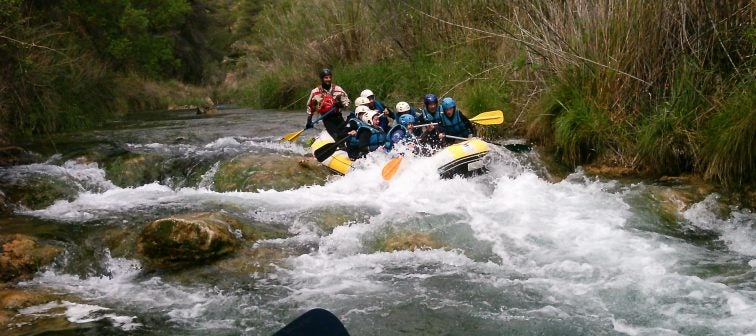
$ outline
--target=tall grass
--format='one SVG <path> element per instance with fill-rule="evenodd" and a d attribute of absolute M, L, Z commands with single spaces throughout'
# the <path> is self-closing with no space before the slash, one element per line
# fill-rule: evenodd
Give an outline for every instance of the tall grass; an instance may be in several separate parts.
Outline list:
<path fill-rule="evenodd" d="M 505 109 L 509 128 L 498 128 L 499 132 L 516 132 L 546 146 L 564 162 L 574 166 L 589 163 L 620 165 L 659 174 L 698 173 L 721 183 L 753 183 L 752 132 L 740 125 L 752 122 L 753 101 L 746 98 L 753 90 L 743 80 L 756 76 L 753 61 L 754 32 L 752 0 L 717 2 L 701 0 L 648 1 L 637 0 L 596 2 L 584 0 L 440 1 L 404 0 L 352 1 L 338 0 L 287 0 L 265 4 L 253 24 L 258 33 L 251 36 L 238 70 L 247 75 L 257 93 L 256 104 L 267 107 L 304 106 L 304 101 L 291 105 L 317 83 L 316 70 L 324 65 L 335 68 L 335 80 L 354 97 L 364 88 L 370 88 L 386 101 L 407 100 L 418 105 L 422 94 L 429 92 L 455 97 L 468 115 L 491 109 Z"/>
<path fill-rule="evenodd" d="M 706 178 L 721 181 L 732 186 L 747 188 L 749 182 L 753 181 L 756 170 L 756 113 L 754 109 L 756 105 L 756 81 L 753 77 L 736 87 L 733 91 L 718 107 L 715 113 L 707 123 L 702 133 L 703 141 L 698 163 Z"/>

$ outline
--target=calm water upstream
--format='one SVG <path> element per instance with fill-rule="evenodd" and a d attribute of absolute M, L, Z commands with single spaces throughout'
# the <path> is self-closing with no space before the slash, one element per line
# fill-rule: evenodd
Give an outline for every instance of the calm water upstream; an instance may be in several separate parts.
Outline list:
<path fill-rule="evenodd" d="M 302 157 L 308 152 L 301 143 L 279 143 L 277 138 L 304 125 L 304 113 L 238 110 L 223 110 L 218 116 L 199 118 L 188 112 L 169 112 L 156 117 L 137 117 L 112 125 L 113 130 L 71 134 L 27 144 L 44 156 L 46 163 L 0 168 L 0 185 L 23 186 L 41 174 L 77 188 L 76 196 L 37 210 L 20 209 L 0 223 L 0 233 L 22 232 L 62 243 L 66 250 L 54 263 L 20 286 L 53 290 L 73 298 L 24 309 L 22 314 L 62 314 L 77 327 L 74 333 L 140 335 L 268 335 L 311 307 L 323 307 L 336 313 L 352 335 L 756 335 L 756 216 L 748 210 L 735 209 L 723 216 L 716 210 L 717 194 L 685 210 L 675 222 L 661 217 L 651 184 L 596 180 L 577 173 L 556 184 L 548 181 L 535 154 L 514 154 L 501 148 L 491 157 L 490 174 L 469 179 L 439 180 L 431 160 L 407 158 L 402 171 L 388 184 L 381 179 L 381 160 L 366 160 L 350 176 L 331 176 L 324 186 L 309 186 L 285 191 L 213 192 L 213 178 L 219 162 L 250 153 Z M 261 271 L 227 273 L 210 264 L 173 272 L 144 271 L 136 259 L 119 256 L 107 242 L 115 231 L 139 231 L 146 223 L 172 214 L 223 210 L 245 220 L 286 228 L 291 237 L 259 242 L 288 254 Z M 101 162 L 75 161 L 79 153 L 115 149 L 158 156 L 178 174 L 161 174 L 156 182 L 120 189 L 107 178 Z M 446 247 L 428 250 L 384 252 L 377 248 L 388 236 L 414 232 L 432 237 Z M 327 231 L 320 222 L 342 217 L 344 224 Z M 51 139 L 60 153 L 52 156 Z M 316 135 L 309 130 L 302 139 Z"/>

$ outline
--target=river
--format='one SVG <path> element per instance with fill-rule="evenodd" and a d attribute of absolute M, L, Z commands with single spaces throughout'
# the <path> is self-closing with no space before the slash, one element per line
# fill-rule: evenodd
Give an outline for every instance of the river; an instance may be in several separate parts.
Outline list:
<path fill-rule="evenodd" d="M 671 221 L 662 216 L 650 182 L 601 180 L 576 172 L 560 182 L 550 182 L 535 153 L 516 154 L 500 148 L 492 157 L 486 176 L 441 180 L 430 161 L 405 159 L 402 170 L 389 182 L 382 181 L 380 160 L 367 160 L 345 177 L 331 176 L 325 184 L 283 191 L 217 192 L 212 188 L 218 162 L 247 153 L 299 157 L 308 153 L 301 143 L 282 143 L 276 140 L 304 124 L 302 113 L 228 109 L 208 118 L 181 111 L 130 117 L 103 130 L 29 140 L 24 144 L 42 154 L 44 163 L 0 168 L 0 183 L 25 186 L 38 174 L 46 174 L 77 188 L 76 195 L 37 210 L 19 209 L 2 219 L 0 233 L 22 232 L 61 243 L 66 252 L 19 287 L 51 290 L 73 298 L 27 308 L 20 314 L 62 314 L 74 325 L 73 334 L 160 335 L 268 335 L 310 308 L 322 307 L 334 312 L 354 335 L 756 335 L 756 216 L 747 209 L 732 208 L 725 216 L 716 210 L 719 196 L 714 194 L 682 211 L 680 218 Z M 286 228 L 290 236 L 258 243 L 288 251 L 288 256 L 258 272 L 223 272 L 213 265 L 201 265 L 178 272 L 145 271 L 135 258 L 119 257 L 103 239 L 114 230 L 138 231 L 150 221 L 169 215 L 202 211 L 226 211 L 242 219 Z M 183 173 L 138 186 L 121 188 L 108 179 L 101 163 L 76 161 L 78 153 L 112 147 L 159 156 Z M 423 234 L 441 243 L 442 248 L 386 252 L 377 247 L 389 237 L 401 233 Z M 342 218 L 344 224 L 328 230 L 321 225 L 324 218 Z M 310 130 L 302 138 L 316 135 Z"/>

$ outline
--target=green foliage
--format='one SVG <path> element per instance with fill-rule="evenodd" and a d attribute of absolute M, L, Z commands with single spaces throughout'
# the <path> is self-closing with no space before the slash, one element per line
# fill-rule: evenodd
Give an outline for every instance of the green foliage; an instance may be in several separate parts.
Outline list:
<path fill-rule="evenodd" d="M 166 77 L 180 74 L 182 63 L 179 57 L 174 54 L 177 33 L 185 23 L 185 19 L 192 9 L 188 0 L 165 0 L 155 1 L 121 0 L 114 1 L 104 0 L 91 1 L 70 0 L 63 5 L 63 9 L 80 10 L 83 15 L 79 18 L 88 31 L 98 31 L 93 35 L 98 39 L 95 43 L 101 45 L 102 50 L 120 69 L 140 71 L 151 76 Z"/>
<path fill-rule="evenodd" d="M 700 162 L 706 178 L 712 179 L 732 186 L 752 186 L 754 182 L 754 173 L 756 169 L 756 114 L 754 109 L 756 105 L 756 81 L 752 77 L 736 87 L 708 121 L 703 132 L 704 137 Z"/>
<path fill-rule="evenodd" d="M 697 138 L 699 125 L 698 120 L 709 105 L 703 93 L 711 88 L 710 75 L 703 71 L 690 60 L 684 60 L 682 65 L 678 69 L 667 100 L 656 106 L 654 110 L 641 125 L 638 131 L 638 151 L 643 161 L 657 173 L 666 174 L 677 174 L 691 170 L 696 159 L 699 142 Z"/>

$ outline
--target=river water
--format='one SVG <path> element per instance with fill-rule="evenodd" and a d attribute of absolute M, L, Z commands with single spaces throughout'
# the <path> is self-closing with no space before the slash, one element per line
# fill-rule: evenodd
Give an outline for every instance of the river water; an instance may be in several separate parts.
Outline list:
<path fill-rule="evenodd" d="M 267 111 L 225 110 L 213 117 L 197 117 L 185 111 L 135 117 L 112 125 L 112 129 L 31 141 L 28 145 L 42 153 L 47 163 L 0 168 L 0 181 L 21 186 L 34 174 L 48 174 L 79 188 L 77 195 L 37 210 L 19 209 L 0 226 L 0 233 L 25 232 L 63 243 L 67 252 L 20 287 L 49 289 L 73 298 L 27 308 L 21 314 L 63 314 L 76 328 L 75 333 L 141 335 L 268 335 L 308 309 L 321 306 L 337 314 L 352 335 L 756 335 L 756 217 L 749 210 L 734 208 L 722 216 L 716 193 L 684 210 L 675 221 L 662 216 L 650 183 L 597 180 L 577 172 L 557 184 L 549 181 L 535 153 L 515 154 L 500 148 L 491 158 L 489 174 L 469 179 L 439 180 L 432 160 L 406 158 L 402 169 L 390 183 L 380 179 L 381 158 L 368 160 L 346 177 L 331 176 L 323 186 L 309 186 L 287 191 L 213 192 L 212 180 L 218 161 L 249 153 L 274 154 L 299 157 L 308 153 L 301 144 L 279 143 L 277 138 L 302 126 L 303 114 Z M 284 227 L 291 237 L 258 243 L 288 251 L 288 256 L 268 266 L 265 271 L 225 272 L 210 264 L 178 272 L 145 271 L 136 259 L 115 256 L 102 239 L 112 230 L 136 231 L 152 220 L 173 214 L 223 210 L 243 219 Z M 136 153 L 150 153 L 184 165 L 183 176 L 163 176 L 157 182 L 122 189 L 109 181 L 100 163 L 74 161 L 75 153 L 114 145 Z M 386 252 L 377 247 L 391 235 L 416 232 L 436 239 L 444 248 Z M 319 223 L 327 216 L 344 218 L 344 224 L 325 231 Z M 60 154 L 52 155 L 51 140 Z M 302 138 L 315 136 L 310 130 Z"/>

